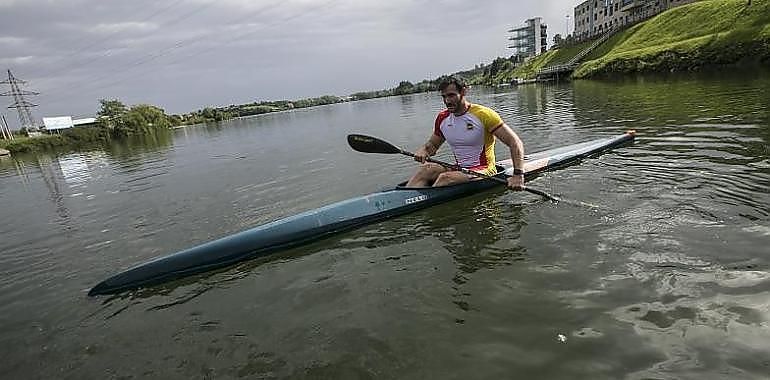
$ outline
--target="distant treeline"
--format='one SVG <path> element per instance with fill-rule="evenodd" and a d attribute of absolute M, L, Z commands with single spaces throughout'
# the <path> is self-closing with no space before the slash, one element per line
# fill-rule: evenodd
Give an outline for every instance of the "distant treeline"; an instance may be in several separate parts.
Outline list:
<path fill-rule="evenodd" d="M 217 122 L 229 119 L 235 117 L 242 117 L 289 110 L 338 103 L 346 100 L 336 96 L 326 95 L 320 97 L 303 99 L 291 101 L 287 100 L 257 102 L 238 105 L 231 105 L 223 107 L 208 107 L 186 114 L 178 116 L 183 123 L 188 125 L 209 122 Z"/>
<path fill-rule="evenodd" d="M 326 95 L 320 97 L 295 100 L 264 101 L 237 105 L 231 105 L 223 107 L 209 107 L 176 117 L 184 124 L 192 124 L 221 121 L 236 117 L 243 117 L 310 107 L 353 101 L 424 92 L 437 91 L 438 85 L 446 76 L 442 76 L 433 80 L 424 80 L 415 84 L 409 81 L 401 81 L 398 86 L 388 89 L 355 93 L 345 97 Z"/>

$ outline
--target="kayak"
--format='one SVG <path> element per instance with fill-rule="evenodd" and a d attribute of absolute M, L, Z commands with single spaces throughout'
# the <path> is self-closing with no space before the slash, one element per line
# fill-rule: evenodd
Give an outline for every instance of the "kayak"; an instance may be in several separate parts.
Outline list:
<path fill-rule="evenodd" d="M 277 251 L 301 245 L 341 232 L 419 210 L 434 205 L 474 194 L 501 185 L 487 178 L 456 185 L 426 188 L 407 188 L 404 182 L 391 189 L 350 199 L 281 219 L 147 262 L 121 272 L 99 283 L 89 291 L 88 296 L 118 293 L 124 291 L 153 285 L 227 266 L 243 261 L 266 256 Z M 575 163 L 581 159 L 630 142 L 634 139 L 634 130 L 623 134 L 543 151 L 525 156 L 525 178 L 529 179 L 545 171 Z M 510 159 L 496 162 L 499 172 L 495 177 L 503 179 L 512 174 L 512 163 Z"/>

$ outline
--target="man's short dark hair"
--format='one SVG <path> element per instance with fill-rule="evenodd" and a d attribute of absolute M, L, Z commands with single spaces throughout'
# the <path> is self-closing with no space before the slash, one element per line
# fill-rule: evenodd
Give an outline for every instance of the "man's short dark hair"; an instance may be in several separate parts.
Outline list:
<path fill-rule="evenodd" d="M 450 85 L 454 84 L 459 93 L 464 90 L 468 88 L 468 85 L 462 78 L 454 76 L 447 76 L 442 79 L 439 85 L 439 91 L 443 91 Z"/>

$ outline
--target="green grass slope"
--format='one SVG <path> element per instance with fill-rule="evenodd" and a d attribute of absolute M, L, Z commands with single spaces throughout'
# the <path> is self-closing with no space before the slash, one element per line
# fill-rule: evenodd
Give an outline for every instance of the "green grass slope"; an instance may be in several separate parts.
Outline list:
<path fill-rule="evenodd" d="M 586 48 L 593 44 L 594 40 L 591 40 L 563 48 L 556 49 L 554 55 L 547 63 L 548 66 L 556 65 L 565 64 L 581 52 Z"/>
<path fill-rule="evenodd" d="M 513 69 L 503 71 L 491 78 L 486 78 L 478 82 L 491 83 L 510 83 L 515 78 L 531 79 L 536 77 L 537 71 L 547 66 L 564 64 L 594 42 L 592 41 L 587 41 L 582 43 L 565 48 L 550 50 L 543 54 L 536 56 L 525 63 Z"/>
<path fill-rule="evenodd" d="M 537 56 L 529 60 L 525 63 L 511 70 L 501 73 L 495 78 L 492 79 L 499 84 L 504 82 L 509 83 L 515 78 L 523 78 L 527 79 L 535 77 L 538 70 L 548 65 L 558 51 L 552 50 Z"/>
<path fill-rule="evenodd" d="M 645 22 L 618 33 L 589 55 L 584 63 L 574 72 L 573 77 L 582 78 L 612 73 L 689 70 L 708 65 L 735 63 L 747 59 L 770 62 L 770 0 L 754 0 L 749 7 L 746 0 L 705 0 L 669 10 Z"/>

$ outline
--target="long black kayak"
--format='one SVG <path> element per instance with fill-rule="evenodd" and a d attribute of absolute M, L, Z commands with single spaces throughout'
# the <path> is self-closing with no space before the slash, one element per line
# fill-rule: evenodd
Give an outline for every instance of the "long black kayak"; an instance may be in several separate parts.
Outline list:
<path fill-rule="evenodd" d="M 404 214 L 479 192 L 500 185 L 489 178 L 451 186 L 424 188 L 406 188 L 403 183 L 392 189 L 350 199 L 281 219 L 144 263 L 117 274 L 99 283 L 88 292 L 90 296 L 115 293 L 156 284 L 230 265 L 246 260 L 265 256 L 276 251 L 301 245 L 330 235 Z M 634 139 L 634 132 L 630 131 L 624 134 L 576 144 L 532 154 L 525 156 L 525 177 L 530 178 L 544 171 L 574 163 L 585 157 L 628 143 Z M 503 178 L 511 175 L 512 168 L 511 159 L 497 162 L 500 172 L 496 177 Z"/>

